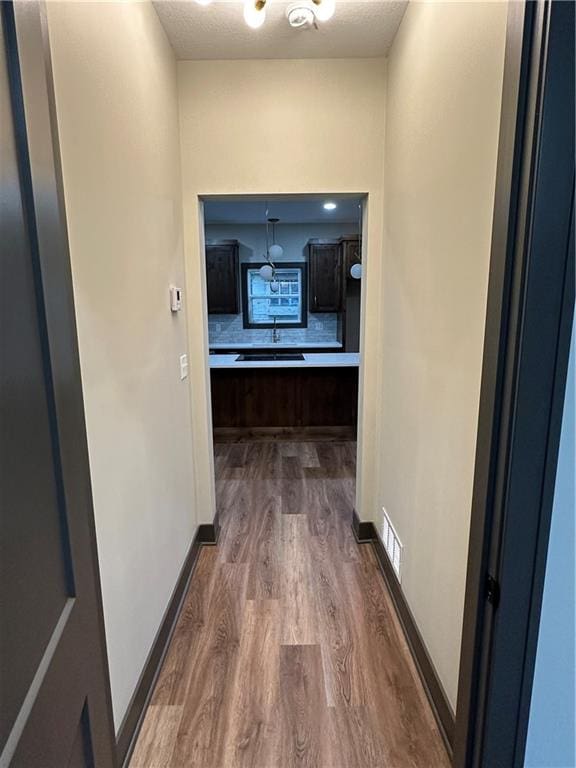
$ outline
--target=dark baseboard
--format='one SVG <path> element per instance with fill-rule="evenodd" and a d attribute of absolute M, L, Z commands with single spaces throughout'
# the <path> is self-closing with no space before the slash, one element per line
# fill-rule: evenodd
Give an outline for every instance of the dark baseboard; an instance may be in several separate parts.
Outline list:
<path fill-rule="evenodd" d="M 213 523 L 199 525 L 186 557 L 156 636 L 133 695 L 117 735 L 117 746 L 118 766 L 128 766 L 144 717 L 146 710 L 172 636 L 198 557 L 201 546 L 216 544 L 220 527 L 217 514 Z"/>
<path fill-rule="evenodd" d="M 356 540 L 360 543 L 371 543 L 374 548 L 380 568 L 391 596 L 415 663 L 419 673 L 448 752 L 452 755 L 455 726 L 455 717 L 449 702 L 403 592 L 390 563 L 383 544 L 373 523 L 361 521 L 354 509 L 352 525 Z"/>
<path fill-rule="evenodd" d="M 200 524 L 197 532 L 197 536 L 200 543 L 206 545 L 213 545 L 217 544 L 220 531 L 219 515 L 217 511 L 212 524 Z"/>
<path fill-rule="evenodd" d="M 364 543 L 373 542 L 376 537 L 376 531 L 372 522 L 361 521 L 356 510 L 353 509 L 352 527 L 357 543 Z"/>

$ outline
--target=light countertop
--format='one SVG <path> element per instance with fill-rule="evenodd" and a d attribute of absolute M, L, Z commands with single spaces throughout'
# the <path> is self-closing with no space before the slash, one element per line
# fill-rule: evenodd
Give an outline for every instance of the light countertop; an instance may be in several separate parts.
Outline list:
<path fill-rule="evenodd" d="M 342 349 L 342 344 L 336 341 L 299 343 L 284 343 L 280 341 L 275 343 L 209 343 L 209 349 L 237 349 L 241 350 L 248 349 L 273 349 L 281 351 L 295 349 L 313 349 L 317 348 L 328 349 Z"/>
<path fill-rule="evenodd" d="M 304 355 L 304 360 L 282 360 L 238 361 L 235 354 L 218 355 L 214 354 L 209 356 L 209 365 L 211 369 L 250 368 L 254 369 L 265 368 L 298 368 L 321 367 L 358 367 L 360 362 L 360 353 L 310 353 Z"/>

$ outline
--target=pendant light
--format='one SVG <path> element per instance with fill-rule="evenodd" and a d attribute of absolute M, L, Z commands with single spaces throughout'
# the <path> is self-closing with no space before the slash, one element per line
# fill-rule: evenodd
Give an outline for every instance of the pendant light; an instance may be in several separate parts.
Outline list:
<path fill-rule="evenodd" d="M 275 223 L 279 220 L 276 218 L 268 218 L 268 222 L 272 224 L 272 244 L 267 249 L 268 257 L 270 262 L 273 263 L 272 259 L 281 258 L 283 251 L 282 247 L 275 244 Z M 270 289 L 272 293 L 277 293 L 279 290 L 279 283 L 276 277 L 276 271 L 274 270 L 270 284 Z"/>
<path fill-rule="evenodd" d="M 275 234 L 275 224 L 280 220 L 277 218 L 268 218 L 268 222 L 272 223 L 272 244 L 268 249 L 269 260 L 282 258 L 284 248 L 276 243 Z M 274 272 L 270 285 L 271 292 L 276 293 L 279 291 L 280 285 Z"/>
<path fill-rule="evenodd" d="M 259 270 L 259 273 L 262 278 L 263 279 L 268 282 L 272 281 L 274 274 L 274 266 L 268 263 L 262 266 Z"/>
<path fill-rule="evenodd" d="M 350 270 L 350 274 L 353 279 L 361 280 L 362 276 L 362 262 L 356 262 L 351 266 Z M 362 233 L 362 204 L 359 204 L 358 207 L 359 216 L 358 221 L 358 230 L 359 254 L 361 259 Z"/>
<path fill-rule="evenodd" d="M 279 259 L 283 257 L 283 248 L 276 243 L 275 232 L 275 226 L 279 219 L 277 218 L 269 218 L 268 220 L 272 226 L 272 244 L 268 250 L 269 260 Z"/>
<path fill-rule="evenodd" d="M 275 266 L 270 257 L 269 236 L 269 222 L 273 222 L 268 216 L 268 206 L 266 202 L 265 207 L 265 215 L 266 219 L 265 228 L 265 246 L 266 248 L 264 256 L 267 262 L 259 270 L 260 277 L 267 282 L 273 283 L 275 275 Z"/>
<path fill-rule="evenodd" d="M 355 279 L 361 279 L 362 275 L 362 264 L 360 263 L 355 263 L 351 266 L 350 271 L 351 277 Z"/>

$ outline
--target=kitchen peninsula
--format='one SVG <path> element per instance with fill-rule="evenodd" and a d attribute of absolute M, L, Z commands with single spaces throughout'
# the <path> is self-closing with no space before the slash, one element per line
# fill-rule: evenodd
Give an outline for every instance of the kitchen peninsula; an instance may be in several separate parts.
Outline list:
<path fill-rule="evenodd" d="M 359 354 L 355 353 L 300 353 L 284 348 L 264 354 L 242 354 L 210 355 L 213 427 L 216 434 L 241 435 L 248 431 L 260 430 L 264 432 L 319 431 L 345 436 L 355 436 L 357 415 Z"/>

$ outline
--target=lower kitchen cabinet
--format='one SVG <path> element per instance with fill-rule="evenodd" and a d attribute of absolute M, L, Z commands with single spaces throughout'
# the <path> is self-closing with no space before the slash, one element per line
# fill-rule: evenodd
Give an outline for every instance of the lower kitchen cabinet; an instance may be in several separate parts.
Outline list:
<path fill-rule="evenodd" d="M 355 427 L 357 423 L 358 389 L 358 367 L 353 367 L 317 368 L 265 368 L 211 369 L 213 427 L 242 429 L 287 427 L 292 428 Z"/>

